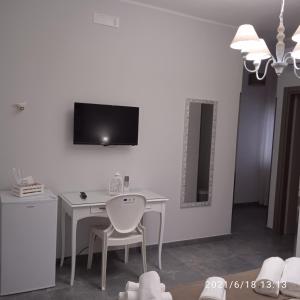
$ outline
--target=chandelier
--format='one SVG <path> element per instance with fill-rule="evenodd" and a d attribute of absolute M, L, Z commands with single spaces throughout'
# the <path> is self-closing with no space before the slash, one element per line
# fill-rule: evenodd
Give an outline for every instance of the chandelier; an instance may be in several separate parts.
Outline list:
<path fill-rule="evenodd" d="M 294 73 L 296 77 L 300 79 L 300 74 L 297 73 L 300 69 L 297 65 L 297 62 L 300 58 L 300 25 L 291 39 L 297 43 L 292 52 L 285 53 L 285 29 L 283 21 L 283 16 L 285 4 L 285 0 L 283 0 L 279 17 L 280 23 L 277 31 L 276 58 L 271 53 L 264 39 L 259 38 L 253 26 L 249 24 L 245 24 L 240 26 L 230 46 L 233 49 L 240 50 L 242 55 L 245 69 L 251 73 L 256 73 L 257 80 L 263 80 L 266 76 L 269 65 L 271 64 L 278 76 L 282 74 L 284 70 L 288 65 L 289 61 L 293 63 Z M 265 69 L 261 73 L 260 71 L 261 67 Z M 252 65 L 250 68 L 248 64 Z"/>

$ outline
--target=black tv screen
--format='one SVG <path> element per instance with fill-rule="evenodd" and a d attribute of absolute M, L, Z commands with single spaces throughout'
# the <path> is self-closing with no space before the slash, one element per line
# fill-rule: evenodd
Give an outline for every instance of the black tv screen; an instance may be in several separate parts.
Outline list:
<path fill-rule="evenodd" d="M 74 131 L 73 140 L 74 144 L 99 145 L 138 145 L 138 140 L 139 107 L 118 106 L 82 103 L 74 103 Z"/>

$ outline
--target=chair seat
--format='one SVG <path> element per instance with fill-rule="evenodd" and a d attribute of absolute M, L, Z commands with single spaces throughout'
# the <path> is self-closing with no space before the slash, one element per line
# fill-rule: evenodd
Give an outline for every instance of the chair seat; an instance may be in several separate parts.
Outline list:
<path fill-rule="evenodd" d="M 115 231 L 109 236 L 108 241 L 108 246 L 116 246 L 128 244 L 132 244 L 142 242 L 143 238 L 143 235 L 136 230 L 133 230 L 135 231 L 129 233 L 123 234 L 116 231 Z M 103 239 L 103 232 L 106 228 L 100 226 L 96 226 L 92 228 L 92 232 L 100 238 Z"/>

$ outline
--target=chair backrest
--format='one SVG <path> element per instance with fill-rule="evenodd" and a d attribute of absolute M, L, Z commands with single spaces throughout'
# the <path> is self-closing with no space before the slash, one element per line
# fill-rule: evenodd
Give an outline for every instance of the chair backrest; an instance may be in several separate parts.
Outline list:
<path fill-rule="evenodd" d="M 137 194 L 125 194 L 114 197 L 107 201 L 106 206 L 106 210 L 111 223 L 116 231 L 120 233 L 129 233 L 136 229 L 140 222 L 143 216 L 146 204 L 146 199 L 144 196 Z"/>

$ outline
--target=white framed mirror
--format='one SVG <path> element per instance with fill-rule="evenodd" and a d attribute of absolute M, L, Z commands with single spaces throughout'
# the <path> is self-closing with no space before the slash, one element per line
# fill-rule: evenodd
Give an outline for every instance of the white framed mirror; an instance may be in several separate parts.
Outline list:
<path fill-rule="evenodd" d="M 204 206 L 211 206 L 212 196 L 213 179 L 214 167 L 215 139 L 216 135 L 217 107 L 217 102 L 209 100 L 187 99 L 185 107 L 185 118 L 183 146 L 182 178 L 181 195 L 181 208 Z"/>

